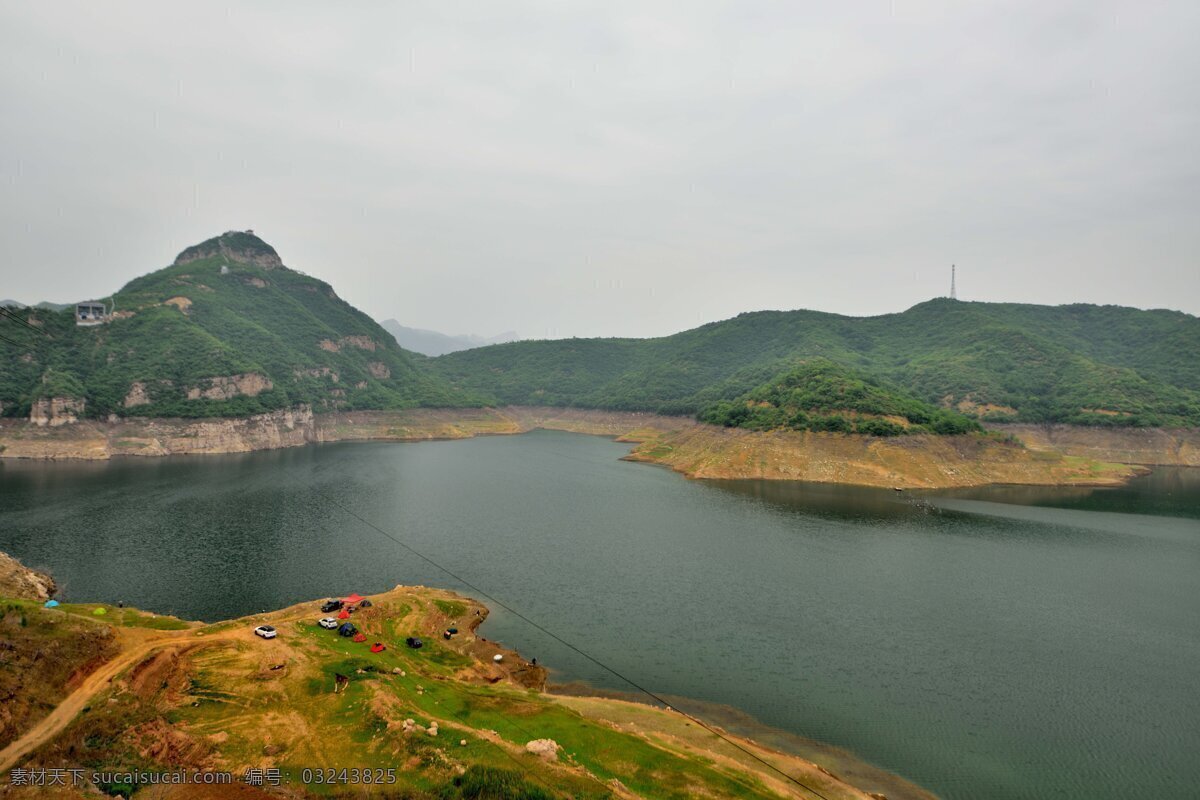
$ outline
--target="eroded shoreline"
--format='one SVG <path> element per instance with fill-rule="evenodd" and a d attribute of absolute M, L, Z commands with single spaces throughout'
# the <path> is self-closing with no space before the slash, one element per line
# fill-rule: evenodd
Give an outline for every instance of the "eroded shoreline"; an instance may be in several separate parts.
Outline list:
<path fill-rule="evenodd" d="M 1099 486 L 1118 485 L 1145 471 L 1145 465 L 1200 466 L 1200 431 L 1189 429 L 1104 429 L 1067 426 L 1002 426 L 1000 436 L 913 436 L 882 438 L 840 434 L 784 431 L 759 432 L 703 425 L 692 419 L 644 413 L 533 407 L 344 412 L 321 414 L 302 408 L 238 419 L 125 419 L 111 422 L 85 421 L 57 427 L 42 427 L 18 420 L 0 420 L 0 458 L 47 460 L 103 460 L 112 458 L 240 453 L 342 441 L 418 441 L 516 434 L 545 429 L 609 436 L 636 445 L 627 459 L 665 465 L 691 478 L 789 480 L 882 487 L 935 489 L 1001 484 Z"/>

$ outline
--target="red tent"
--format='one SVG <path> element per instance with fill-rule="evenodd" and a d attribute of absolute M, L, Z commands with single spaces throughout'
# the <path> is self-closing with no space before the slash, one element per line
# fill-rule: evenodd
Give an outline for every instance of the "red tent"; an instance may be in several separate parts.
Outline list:
<path fill-rule="evenodd" d="M 367 638 L 362 632 L 358 632 L 353 638 L 353 642 L 365 642 Z"/>
<path fill-rule="evenodd" d="M 347 597 L 343 598 L 343 603 L 347 605 L 356 605 L 364 599 L 364 598 L 356 593 L 354 593 Z"/>
<path fill-rule="evenodd" d="M 345 620 L 350 618 L 350 614 L 347 609 L 343 608 L 338 615 L 338 619 Z"/>
<path fill-rule="evenodd" d="M 386 648 L 382 643 L 376 642 L 370 649 L 372 653 L 378 653 L 384 651 Z"/>

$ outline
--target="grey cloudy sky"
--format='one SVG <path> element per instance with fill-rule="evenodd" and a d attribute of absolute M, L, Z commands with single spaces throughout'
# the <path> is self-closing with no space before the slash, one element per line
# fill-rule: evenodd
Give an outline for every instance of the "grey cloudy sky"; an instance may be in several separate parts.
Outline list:
<path fill-rule="evenodd" d="M 72 300 L 107 294 L 131 278 L 166 264 L 185 246 L 230 228 L 253 228 L 279 250 L 286 264 L 331 281 L 343 297 L 376 317 L 453 333 L 516 330 L 526 336 L 661 335 L 753 309 L 802 307 L 856 314 L 892 312 L 948 290 L 949 264 L 956 261 L 964 299 L 1114 303 L 1200 312 L 1200 2 L 1003 2 L 457 3 L 387 4 L 1 3 L 0 13 L 0 298 Z"/>

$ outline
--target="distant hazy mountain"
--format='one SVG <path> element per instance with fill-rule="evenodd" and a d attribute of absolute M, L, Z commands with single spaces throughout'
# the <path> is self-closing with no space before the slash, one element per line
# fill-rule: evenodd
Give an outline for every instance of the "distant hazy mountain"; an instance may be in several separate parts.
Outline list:
<path fill-rule="evenodd" d="M 46 301 L 42 301 L 32 306 L 33 308 L 57 311 L 65 310 L 73 305 L 71 304 L 64 304 L 54 303 Z M 5 300 L 0 300 L 0 306 L 27 307 L 25 303 L 10 299 Z"/>
<path fill-rule="evenodd" d="M 449 335 L 434 331 L 403 326 L 395 318 L 381 322 L 381 327 L 391 333 L 402 348 L 429 356 L 437 356 L 494 344 L 500 344 L 519 340 L 516 331 L 505 332 L 492 337 L 482 337 L 474 334 L 460 335 Z"/>

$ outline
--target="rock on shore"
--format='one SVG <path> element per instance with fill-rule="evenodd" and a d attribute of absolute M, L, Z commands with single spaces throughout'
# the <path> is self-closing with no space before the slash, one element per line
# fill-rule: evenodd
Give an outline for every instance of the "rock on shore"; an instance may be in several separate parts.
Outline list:
<path fill-rule="evenodd" d="M 49 599 L 57 592 L 57 586 L 50 576 L 27 567 L 8 554 L 0 552 L 0 596 L 43 602 Z"/>

